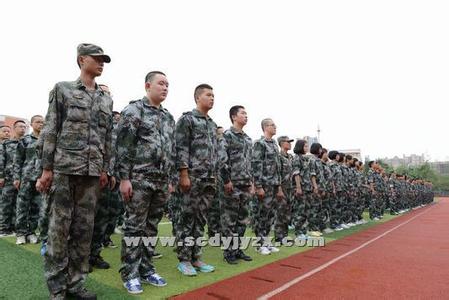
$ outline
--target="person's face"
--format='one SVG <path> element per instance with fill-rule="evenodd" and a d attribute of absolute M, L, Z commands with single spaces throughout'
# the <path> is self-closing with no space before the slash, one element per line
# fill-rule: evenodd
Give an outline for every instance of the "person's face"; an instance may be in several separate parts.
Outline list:
<path fill-rule="evenodd" d="M 241 108 L 240 108 L 235 116 L 233 116 L 233 121 L 242 126 L 245 126 L 247 123 L 248 119 L 247 114 L 245 109 Z"/>
<path fill-rule="evenodd" d="M 120 114 L 115 114 L 113 115 L 114 121 L 114 122 L 118 123 L 120 120 Z"/>
<path fill-rule="evenodd" d="M 94 77 L 101 76 L 101 75 L 103 71 L 104 64 L 104 60 L 102 56 L 93 56 L 85 55 L 79 57 L 79 62 L 82 70 L 87 73 L 93 76 Z"/>
<path fill-rule="evenodd" d="M 198 95 L 197 102 L 198 107 L 201 109 L 208 111 L 213 108 L 214 102 L 214 95 L 213 90 L 205 88 L 206 89 L 202 89 L 201 93 Z"/>
<path fill-rule="evenodd" d="M 326 152 L 322 152 L 322 160 L 324 161 L 328 161 L 328 153 Z"/>
<path fill-rule="evenodd" d="M 38 133 L 42 130 L 44 123 L 44 121 L 42 117 L 35 117 L 32 123 L 31 124 L 32 129 L 33 127 L 33 131 L 38 132 Z"/>
<path fill-rule="evenodd" d="M 8 139 L 10 138 L 11 130 L 9 127 L 2 127 L 0 131 L 0 139 Z"/>
<path fill-rule="evenodd" d="M 24 123 L 20 122 L 14 126 L 14 132 L 16 136 L 17 137 L 21 137 L 25 134 L 27 126 Z"/>
<path fill-rule="evenodd" d="M 224 129 L 222 128 L 217 128 L 216 133 L 217 133 L 217 137 L 222 137 L 224 132 Z"/>
<path fill-rule="evenodd" d="M 281 148 L 285 151 L 286 151 L 286 152 L 291 150 L 291 142 L 282 142 L 281 144 Z"/>
<path fill-rule="evenodd" d="M 150 82 L 145 83 L 145 87 L 147 92 L 147 94 L 150 99 L 159 103 L 163 102 L 166 98 L 168 94 L 168 91 L 169 83 L 165 75 L 160 74 L 156 74 L 152 79 Z"/>
<path fill-rule="evenodd" d="M 277 128 L 275 124 L 271 119 L 266 126 L 265 129 L 265 131 L 269 134 L 273 136 L 277 134 L 276 133 Z"/>
<path fill-rule="evenodd" d="M 309 146 L 308 142 L 305 142 L 304 147 L 303 149 L 305 154 L 307 154 L 309 151 Z"/>

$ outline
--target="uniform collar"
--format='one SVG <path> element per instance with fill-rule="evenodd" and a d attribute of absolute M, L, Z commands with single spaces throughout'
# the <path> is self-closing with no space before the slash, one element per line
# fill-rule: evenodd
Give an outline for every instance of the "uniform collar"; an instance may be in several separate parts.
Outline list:
<path fill-rule="evenodd" d="M 81 89 L 87 91 L 87 89 L 83 82 L 82 82 L 80 77 L 78 77 L 78 78 L 75 82 L 75 86 L 79 89 Z M 104 95 L 104 91 L 99 87 L 97 83 L 95 83 L 95 91 L 101 93 L 99 94 Z"/>
<path fill-rule="evenodd" d="M 167 111 L 162 105 L 162 103 L 159 107 L 159 108 L 153 105 L 151 105 L 149 104 L 149 100 L 145 95 L 142 99 L 142 101 L 143 105 L 149 108 L 158 110 L 164 113 L 168 112 Z"/>
<path fill-rule="evenodd" d="M 233 126 L 230 127 L 231 132 L 236 133 L 234 134 L 239 134 L 243 135 L 246 133 L 242 130 L 243 131 L 239 131 Z"/>
<path fill-rule="evenodd" d="M 205 118 L 207 120 L 211 120 L 210 116 L 208 115 L 204 116 L 199 110 L 195 108 L 195 109 L 192 110 L 193 115 L 196 117 Z"/>

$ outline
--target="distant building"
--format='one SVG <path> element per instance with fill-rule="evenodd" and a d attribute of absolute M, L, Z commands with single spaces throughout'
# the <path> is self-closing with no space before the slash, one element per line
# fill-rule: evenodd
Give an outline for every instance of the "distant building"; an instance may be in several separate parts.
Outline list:
<path fill-rule="evenodd" d="M 449 176 L 449 161 L 444 161 L 446 162 L 431 162 L 430 164 L 433 170 L 440 175 Z"/>
<path fill-rule="evenodd" d="M 357 158 L 358 160 L 362 160 L 361 149 L 347 149 L 343 150 L 337 150 L 340 152 L 345 154 L 350 155 L 354 158 Z M 367 158 L 368 157 L 365 157 L 365 163 Z"/>
<path fill-rule="evenodd" d="M 319 143 L 318 137 L 304 136 L 303 139 L 308 142 L 309 146 L 309 147 L 314 143 Z"/>
<path fill-rule="evenodd" d="M 426 161 L 424 154 L 419 155 L 413 154 L 409 155 L 411 156 L 405 156 L 404 154 L 402 158 L 396 156 L 392 158 L 383 158 L 382 161 L 390 165 L 395 168 L 399 167 L 400 166 L 418 166 L 424 164 Z"/>

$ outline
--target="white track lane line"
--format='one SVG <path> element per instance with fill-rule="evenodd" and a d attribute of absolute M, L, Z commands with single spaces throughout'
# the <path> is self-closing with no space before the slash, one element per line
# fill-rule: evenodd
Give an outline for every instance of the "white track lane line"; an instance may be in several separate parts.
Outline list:
<path fill-rule="evenodd" d="M 350 255 L 367 246 L 377 240 L 383 237 L 391 232 L 412 221 L 418 217 L 426 213 L 436 205 L 433 206 L 420 213 L 408 220 L 388 230 L 380 235 L 368 241 L 348 252 L 339 256 L 324 264 L 296 278 L 290 281 L 278 288 L 257 298 L 259 300 L 265 300 L 270 298 L 288 289 L 292 286 L 330 266 L 342 259 Z"/>

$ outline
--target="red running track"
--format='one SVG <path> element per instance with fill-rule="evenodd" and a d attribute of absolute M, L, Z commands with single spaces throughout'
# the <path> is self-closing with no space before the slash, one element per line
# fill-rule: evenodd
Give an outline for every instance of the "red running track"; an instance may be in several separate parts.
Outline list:
<path fill-rule="evenodd" d="M 444 198 L 439 203 L 413 211 L 408 214 L 328 244 L 324 247 L 297 254 L 262 267 L 187 293 L 174 297 L 176 299 L 297 299 L 301 298 L 324 299 L 449 299 L 449 198 Z"/>

